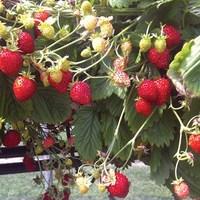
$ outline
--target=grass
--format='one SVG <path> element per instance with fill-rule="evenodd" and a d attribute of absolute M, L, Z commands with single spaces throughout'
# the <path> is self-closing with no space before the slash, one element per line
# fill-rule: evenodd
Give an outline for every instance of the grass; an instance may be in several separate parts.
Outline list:
<path fill-rule="evenodd" d="M 166 187 L 162 186 L 157 186 L 154 182 L 150 180 L 150 175 L 148 167 L 136 167 L 134 166 L 125 171 L 126 174 L 131 182 L 131 185 L 129 194 L 126 198 L 126 200 L 172 200 L 173 198 L 170 192 Z M 6 175 L 0 176 L 0 199 L 7 200 L 37 200 L 39 195 L 43 192 L 43 188 L 40 186 L 34 184 L 33 179 L 36 175 L 33 173 L 25 173 L 27 174 Z M 106 193 L 100 195 L 96 188 L 97 187 L 92 187 L 89 193 L 83 196 L 80 196 L 75 189 L 72 191 L 71 200 L 107 200 L 108 198 Z"/>

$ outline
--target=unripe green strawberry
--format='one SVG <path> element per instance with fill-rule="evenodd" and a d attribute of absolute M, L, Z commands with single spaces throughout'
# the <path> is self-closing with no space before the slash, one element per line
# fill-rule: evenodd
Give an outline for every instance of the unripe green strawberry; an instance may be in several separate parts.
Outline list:
<path fill-rule="evenodd" d="M 81 55 L 83 58 L 87 58 L 91 56 L 92 56 L 92 52 L 90 47 L 88 47 L 86 48 L 81 51 Z"/>
<path fill-rule="evenodd" d="M 58 65 L 61 70 L 62 71 L 66 72 L 69 71 L 69 70 L 71 66 L 71 62 L 65 57 L 63 58 L 59 61 Z"/>
<path fill-rule="evenodd" d="M 38 27 L 41 32 L 42 36 L 43 36 L 48 39 L 53 39 L 55 35 L 55 30 L 53 26 L 45 22 L 42 22 Z"/>
<path fill-rule="evenodd" d="M 123 42 L 122 43 L 120 47 L 121 47 L 121 50 L 124 56 L 129 56 L 132 51 L 133 46 L 132 45 L 131 41 L 128 40 Z"/>
<path fill-rule="evenodd" d="M 167 45 L 166 42 L 165 36 L 160 36 L 155 40 L 154 45 L 155 49 L 156 47 L 157 52 L 161 53 L 165 50 Z"/>
<path fill-rule="evenodd" d="M 100 35 L 103 37 L 111 37 L 112 36 L 114 32 L 113 25 L 109 22 L 105 23 L 103 23 L 100 27 L 100 32 L 101 30 Z"/>
<path fill-rule="evenodd" d="M 5 39 L 7 37 L 8 33 L 7 27 L 1 22 L 0 23 L 0 37 Z"/>
<path fill-rule="evenodd" d="M 81 10 L 83 13 L 83 15 L 87 15 L 92 13 L 92 4 L 88 1 L 83 1 L 81 5 Z"/>
<path fill-rule="evenodd" d="M 0 1 L 0 13 L 4 13 L 3 12 L 5 8 L 5 7 L 2 1 Z"/>
<path fill-rule="evenodd" d="M 32 15 L 28 14 L 22 14 L 24 15 L 20 15 L 20 23 L 24 25 L 23 26 L 26 28 L 24 29 L 32 29 L 34 26 L 34 18 L 30 16 Z"/>
<path fill-rule="evenodd" d="M 94 50 L 95 51 L 99 53 L 103 53 L 106 49 L 107 45 L 107 41 L 103 38 L 101 37 L 97 37 L 93 39 L 92 42 L 92 46 Z"/>
<path fill-rule="evenodd" d="M 96 29 L 97 23 L 97 17 L 92 15 L 87 15 L 87 17 L 86 15 L 82 21 L 83 25 L 86 30 L 90 32 L 94 31 L 95 27 Z"/>
<path fill-rule="evenodd" d="M 140 52 L 144 52 L 144 53 L 148 51 L 151 47 L 152 46 L 151 37 L 149 36 L 143 36 L 139 43 Z"/>
<path fill-rule="evenodd" d="M 63 77 L 63 75 L 62 71 L 54 67 L 55 68 L 49 68 L 48 72 L 49 70 L 49 77 L 50 81 L 52 81 L 56 83 L 60 83 Z"/>

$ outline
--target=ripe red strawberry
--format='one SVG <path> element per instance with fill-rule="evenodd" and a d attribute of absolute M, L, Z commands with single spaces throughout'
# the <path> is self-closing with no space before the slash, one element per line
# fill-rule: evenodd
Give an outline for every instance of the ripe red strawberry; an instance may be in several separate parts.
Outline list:
<path fill-rule="evenodd" d="M 62 181 L 62 185 L 65 186 L 67 186 L 69 184 L 71 177 L 70 178 L 69 174 L 65 174 L 63 177 Z"/>
<path fill-rule="evenodd" d="M 130 80 L 129 75 L 125 72 L 121 70 L 116 70 L 112 75 L 112 79 L 114 82 L 114 84 L 120 87 L 129 87 L 130 85 Z"/>
<path fill-rule="evenodd" d="M 165 78 L 159 78 L 154 81 L 155 82 L 158 93 L 157 99 L 156 100 L 156 104 L 160 106 L 166 103 L 169 99 L 171 92 L 171 85 L 169 79 Z"/>
<path fill-rule="evenodd" d="M 12 51 L 8 49 L 3 49 L 3 50 L 0 54 L 0 70 L 5 74 L 8 76 L 15 76 L 19 72 L 21 68 L 23 63 L 23 59 L 21 55 L 18 51 Z"/>
<path fill-rule="evenodd" d="M 45 192 L 43 195 L 43 199 L 41 200 L 54 200 L 56 199 L 52 198 L 48 192 Z"/>
<path fill-rule="evenodd" d="M 120 57 L 116 58 L 113 62 L 114 71 L 115 70 L 123 70 L 127 67 L 128 61 L 127 57 Z"/>
<path fill-rule="evenodd" d="M 41 33 L 38 27 L 40 24 L 40 23 L 45 21 L 49 18 L 50 14 L 48 11 L 43 11 L 41 12 L 37 12 L 34 14 L 35 28 L 35 36 L 37 37 L 41 35 Z"/>
<path fill-rule="evenodd" d="M 151 48 L 148 52 L 148 58 L 149 62 L 156 66 L 159 69 L 164 69 L 168 68 L 170 60 L 170 53 L 168 49 L 166 49 L 161 53 L 160 53 L 155 49 L 157 48 Z"/>
<path fill-rule="evenodd" d="M 30 171 L 34 171 L 38 168 L 37 167 L 35 160 L 33 159 L 34 158 L 29 155 L 27 154 L 26 153 L 23 159 L 23 161 L 24 167 L 25 167 L 27 171 L 32 172 Z"/>
<path fill-rule="evenodd" d="M 135 106 L 136 112 L 140 114 L 145 117 L 148 117 L 152 112 L 152 107 L 151 103 L 147 101 L 144 99 L 140 99 L 142 98 L 138 99 L 135 103 Z"/>
<path fill-rule="evenodd" d="M 145 80 L 138 86 L 137 91 L 139 96 L 144 99 L 150 102 L 155 102 L 157 98 L 158 94 L 156 85 L 154 81 L 152 80 L 147 79 Z"/>
<path fill-rule="evenodd" d="M 186 184 L 183 180 L 182 182 L 175 184 L 174 183 L 174 187 L 173 189 L 176 196 L 180 199 L 187 199 L 185 198 L 189 197 L 189 192 L 190 194 L 189 190 L 189 186 L 188 188 L 187 182 Z"/>
<path fill-rule="evenodd" d="M 163 33 L 167 36 L 166 40 L 168 49 L 169 48 L 171 48 L 179 44 L 180 44 L 181 40 L 181 35 L 179 30 L 173 26 L 171 25 L 165 25 L 163 29 Z"/>
<path fill-rule="evenodd" d="M 72 87 L 70 92 L 70 96 L 72 100 L 73 101 L 79 104 L 83 105 L 90 104 L 92 100 L 91 88 L 90 87 L 88 83 L 79 81 L 75 83 L 74 83 Z"/>
<path fill-rule="evenodd" d="M 59 83 L 54 82 L 52 79 L 51 80 L 49 76 L 48 79 L 48 80 L 51 86 L 56 89 L 59 93 L 66 93 L 67 90 L 70 82 L 71 82 L 73 74 L 72 76 L 72 73 L 69 71 L 62 71 L 63 75 L 61 82 Z"/>
<path fill-rule="evenodd" d="M 27 76 L 18 76 L 14 82 L 13 85 L 13 91 L 15 96 L 17 100 L 21 102 L 26 101 L 32 98 L 36 92 L 37 88 L 37 84 L 36 84 L 35 80 L 32 79 Z"/>
<path fill-rule="evenodd" d="M 52 136 L 48 135 L 43 141 L 42 144 L 45 150 L 46 149 L 47 149 L 51 147 L 55 144 L 55 140 Z"/>
<path fill-rule="evenodd" d="M 197 134 L 192 134 L 191 136 L 190 134 L 189 141 L 189 145 L 192 150 L 196 153 L 200 154 L 200 134 L 195 135 Z"/>
<path fill-rule="evenodd" d="M 114 197 L 125 198 L 127 195 L 129 191 L 129 188 L 130 184 L 126 176 L 118 172 L 116 173 L 115 174 L 115 182 L 110 184 L 107 188 L 108 191 L 112 197 Z"/>
<path fill-rule="evenodd" d="M 33 53 L 35 50 L 35 42 L 31 34 L 27 32 L 21 32 L 19 36 L 18 43 L 18 47 L 24 54 Z"/>
<path fill-rule="evenodd" d="M 3 136 L 2 141 L 3 145 L 9 148 L 11 148 L 15 147 L 20 143 L 21 139 L 20 133 L 18 131 L 14 130 L 11 130 L 7 131 L 7 133 Z"/>
<path fill-rule="evenodd" d="M 50 14 L 48 11 L 44 10 L 45 11 L 37 12 L 34 14 L 35 24 L 35 25 L 39 25 L 41 23 L 39 22 L 44 22 L 45 21 L 49 18 Z"/>
<path fill-rule="evenodd" d="M 63 192 L 64 196 L 62 200 L 69 200 L 70 193 L 66 191 Z"/>

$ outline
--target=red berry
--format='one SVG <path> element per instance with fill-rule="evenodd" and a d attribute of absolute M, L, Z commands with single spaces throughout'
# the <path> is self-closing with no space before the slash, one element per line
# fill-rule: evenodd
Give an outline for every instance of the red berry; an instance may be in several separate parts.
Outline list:
<path fill-rule="evenodd" d="M 69 200 L 70 193 L 66 191 L 63 192 L 64 196 L 62 200 Z"/>
<path fill-rule="evenodd" d="M 37 167 L 35 160 L 33 159 L 34 158 L 29 155 L 27 154 L 26 153 L 23 159 L 23 161 L 24 167 L 25 167 L 27 171 L 32 172 L 30 171 L 34 171 L 38 168 Z"/>
<path fill-rule="evenodd" d="M 72 100 L 73 101 L 79 104 L 83 105 L 90 104 L 92 100 L 91 89 L 88 83 L 79 81 L 75 83 L 74 84 L 71 89 L 70 94 L 70 96 Z"/>
<path fill-rule="evenodd" d="M 55 141 L 53 137 L 49 135 L 50 136 L 48 136 L 44 139 L 42 144 L 45 150 L 46 149 L 47 149 L 51 147 L 55 144 Z"/>
<path fill-rule="evenodd" d="M 25 101 L 26 101 L 32 98 L 36 92 L 37 88 L 37 86 L 36 82 L 32 79 L 28 78 L 30 77 L 22 76 L 18 76 L 14 82 L 13 85 L 13 91 L 15 96 L 17 100 L 22 102 Z"/>
<path fill-rule="evenodd" d="M 59 83 L 54 82 L 52 79 L 51 80 L 49 76 L 48 79 L 48 80 L 51 86 L 56 89 L 59 93 L 66 93 L 67 90 L 70 82 L 71 82 L 72 78 L 72 73 L 69 71 L 62 71 L 63 74 L 61 82 Z"/>
<path fill-rule="evenodd" d="M 56 200 L 54 199 L 50 196 L 48 192 L 47 192 L 43 194 L 43 199 L 41 200 Z"/>
<path fill-rule="evenodd" d="M 145 80 L 141 83 L 137 89 L 138 95 L 142 98 L 150 102 L 155 102 L 157 98 L 158 94 L 157 90 L 156 85 L 153 80 L 145 79 L 147 80 Z"/>
<path fill-rule="evenodd" d="M 62 184 L 63 186 L 67 186 L 69 184 L 71 177 L 70 178 L 69 174 L 65 174 L 62 180 Z"/>
<path fill-rule="evenodd" d="M 184 182 L 180 182 L 182 183 L 175 184 L 174 187 L 174 192 L 176 196 L 180 199 L 186 199 L 189 195 L 190 191 L 189 193 L 189 188 L 187 184 Z"/>
<path fill-rule="evenodd" d="M 39 22 L 44 22 L 45 21 L 49 18 L 50 14 L 48 11 L 40 11 L 42 12 L 37 12 L 34 14 L 35 24 L 35 25 L 39 25 L 41 23 Z"/>
<path fill-rule="evenodd" d="M 135 106 L 136 112 L 140 114 L 145 117 L 148 117 L 152 112 L 152 107 L 151 103 L 145 100 L 146 99 L 141 99 L 141 98 L 135 102 Z"/>
<path fill-rule="evenodd" d="M 9 130 L 3 137 L 2 141 L 3 145 L 9 148 L 11 148 L 15 147 L 20 143 L 21 139 L 20 133 L 15 130 Z"/>
<path fill-rule="evenodd" d="M 19 36 L 18 45 L 19 49 L 25 54 L 29 53 L 33 53 L 35 49 L 35 42 L 31 34 L 27 32 L 21 32 Z"/>
<path fill-rule="evenodd" d="M 165 25 L 163 29 L 163 33 L 167 36 L 166 40 L 168 49 L 169 48 L 171 48 L 179 44 L 180 44 L 181 40 L 181 35 L 179 30 L 173 26 L 171 25 Z"/>
<path fill-rule="evenodd" d="M 159 69 L 165 69 L 169 66 L 170 58 L 170 53 L 168 49 L 166 49 L 161 53 L 160 53 L 155 49 L 157 48 L 151 48 L 148 52 L 148 58 L 149 62 L 156 66 Z"/>
<path fill-rule="evenodd" d="M 156 100 L 156 104 L 160 106 L 166 103 L 169 99 L 171 92 L 171 85 L 169 79 L 165 78 L 161 78 L 157 79 L 154 81 L 158 92 L 158 96 Z"/>
<path fill-rule="evenodd" d="M 19 72 L 21 68 L 23 63 L 23 59 L 21 55 L 18 51 L 12 51 L 8 49 L 4 49 L 0 54 L 0 70 L 5 74 L 8 76 L 15 76 Z"/>
<path fill-rule="evenodd" d="M 114 183 L 109 185 L 107 188 L 108 191 L 112 197 L 114 197 L 125 198 L 127 195 L 129 191 L 129 188 L 130 184 L 126 176 L 120 173 L 115 173 L 115 179 L 116 179 Z"/>
<path fill-rule="evenodd" d="M 190 134 L 189 141 L 189 145 L 192 150 L 196 153 L 200 154 L 200 134 L 194 135 L 196 134 L 192 134 L 191 136 Z"/>

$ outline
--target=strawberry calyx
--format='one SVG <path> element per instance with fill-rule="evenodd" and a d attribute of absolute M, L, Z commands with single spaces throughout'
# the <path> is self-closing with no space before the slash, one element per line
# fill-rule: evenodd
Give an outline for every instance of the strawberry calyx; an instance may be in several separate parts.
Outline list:
<path fill-rule="evenodd" d="M 18 74 L 20 75 L 31 80 L 35 80 L 35 75 L 33 75 L 29 72 L 22 71 L 22 72 Z"/>

